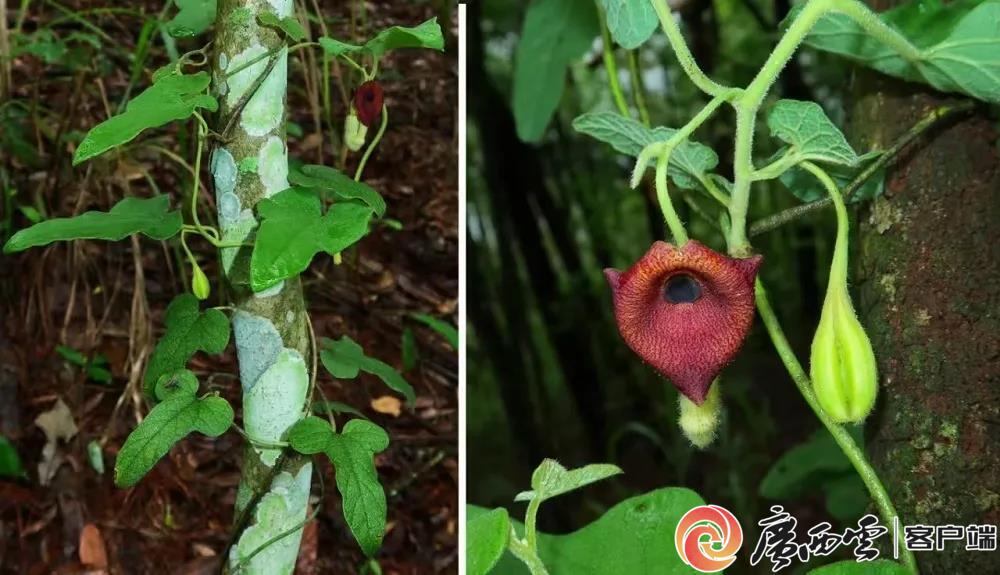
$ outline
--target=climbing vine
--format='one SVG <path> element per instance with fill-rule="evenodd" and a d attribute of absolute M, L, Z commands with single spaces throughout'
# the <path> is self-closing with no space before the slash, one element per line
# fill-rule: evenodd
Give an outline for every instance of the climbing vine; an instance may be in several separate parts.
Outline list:
<path fill-rule="evenodd" d="M 387 129 L 389 114 L 378 79 L 383 56 L 394 49 L 444 49 L 443 35 L 435 18 L 413 27 L 391 26 L 356 46 L 325 35 L 313 41 L 288 0 L 177 0 L 178 12 L 165 28 L 176 38 L 197 38 L 215 25 L 215 40 L 154 72 L 150 86 L 129 101 L 124 110 L 90 129 L 74 151 L 74 167 L 112 153 L 148 131 L 184 122 L 195 134 L 190 186 L 173 203 L 169 194 L 123 198 L 108 211 L 44 220 L 13 235 L 3 248 L 7 254 L 54 242 L 85 239 L 115 241 L 139 234 L 156 241 L 177 242 L 190 271 L 190 292 L 175 297 L 166 310 L 163 335 L 150 356 L 143 380 L 143 393 L 151 409 L 123 443 L 115 464 L 115 484 L 122 488 L 136 485 L 178 441 L 195 432 L 214 438 L 234 428 L 245 438 L 246 446 L 232 538 L 226 553 L 228 570 L 233 573 L 285 573 L 293 571 L 309 497 L 313 455 L 323 454 L 333 463 L 346 523 L 366 556 L 372 557 L 381 545 L 387 512 L 385 494 L 377 476 L 373 457 L 389 445 L 387 432 L 366 419 L 338 422 L 330 411 L 327 420 L 311 415 L 319 363 L 336 378 L 353 379 L 362 371 L 373 374 L 412 404 L 415 391 L 392 367 L 370 356 L 345 334 L 337 340 L 319 338 L 311 327 L 298 276 L 323 252 L 339 262 L 341 254 L 386 220 L 387 205 L 381 195 L 364 181 L 365 167 Z M 340 168 L 288 161 L 285 112 L 289 53 L 311 49 L 322 55 L 326 83 L 330 66 L 339 61 L 350 70 L 340 81 L 358 84 L 346 106 Z M 233 406 L 216 391 L 206 390 L 187 364 L 196 353 L 221 354 L 233 339 L 236 345 L 243 394 L 242 425 L 237 424 Z M 190 246 L 192 241 L 205 241 L 216 250 L 223 281 L 209 279 Z M 217 215 L 204 212 L 202 165 L 211 169 Z M 351 177 L 341 171 L 348 154 L 363 150 Z M 221 306 L 204 307 L 214 290 L 222 295 Z"/>

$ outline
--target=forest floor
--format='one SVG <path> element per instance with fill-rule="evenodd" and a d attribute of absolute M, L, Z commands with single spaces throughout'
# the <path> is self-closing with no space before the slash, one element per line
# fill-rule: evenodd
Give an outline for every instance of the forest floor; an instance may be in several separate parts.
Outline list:
<path fill-rule="evenodd" d="M 173 246 L 143 238 L 116 243 L 72 242 L 0 258 L 0 435 L 10 440 L 20 455 L 27 477 L 0 479 L 0 573 L 217 573 L 231 523 L 244 441 L 232 429 L 217 440 L 195 435 L 181 442 L 133 489 L 117 489 L 112 482 L 114 459 L 129 431 L 148 408 L 136 391 L 143 362 L 163 329 L 163 312 L 173 297 L 186 291 L 186 274 Z M 403 375 L 417 390 L 416 405 L 401 407 L 379 380 L 364 374 L 357 380 L 336 381 L 320 368 L 319 387 L 326 398 L 352 405 L 388 431 L 392 443 L 375 461 L 388 498 L 388 529 L 377 561 L 385 574 L 457 573 L 457 354 L 439 335 L 410 317 L 423 312 L 455 325 L 458 293 L 457 64 L 454 23 L 443 22 L 447 52 L 401 51 L 389 54 L 380 66 L 390 117 L 389 129 L 366 169 L 365 180 L 387 198 L 388 214 L 402 227 L 378 226 L 336 266 L 328 256 L 319 256 L 303 279 L 317 337 L 351 336 L 371 355 L 403 370 L 404 331 L 414 335 L 418 360 Z M 11 61 L 12 88 L 6 103 L 0 93 L 0 187 L 7 189 L 2 239 L 26 225 L 33 209 L 52 217 L 106 209 L 123 196 L 175 192 L 176 206 L 191 177 L 163 148 L 192 159 L 191 131 L 181 125 L 145 133 L 125 149 L 72 169 L 69 161 L 82 133 L 105 118 L 127 92 L 142 22 L 156 22 L 163 2 L 137 2 L 121 12 L 95 10 L 111 3 L 76 1 L 31 3 L 18 38 L 11 29 L 7 44 L 32 41 L 39 46 Z M 366 561 L 345 524 L 330 465 L 325 461 L 313 486 L 318 515 L 305 528 L 297 573 L 364 573 Z M 316 129 L 317 109 L 306 94 L 301 56 L 289 67 L 290 118 L 303 132 L 289 138 L 289 157 L 337 165 L 329 131 Z M 196 355 L 189 367 L 240 410 L 236 360 L 232 346 L 223 356 Z M 367 36 L 387 25 L 414 25 L 436 14 L 430 3 L 367 2 Z M 148 85 L 152 72 L 169 61 L 159 34 L 154 32 L 132 96 Z M 61 345 L 90 358 L 106 357 L 112 378 L 106 384 L 72 362 Z M 350 2 L 323 9 L 332 34 L 350 41 Z M 211 245 L 196 241 L 196 254 L 213 282 L 212 305 L 222 305 Z M 37 417 L 43 416 L 72 437 L 48 447 Z M 88 461 L 87 444 L 101 442 L 106 471 L 99 475 Z M 338 131 L 345 108 L 333 77 L 333 119 Z M 207 170 L 202 170 L 204 213 L 214 212 Z M 65 53 L 37 32 L 45 27 L 70 48 Z M 74 34 L 97 38 L 102 49 L 86 52 L 88 43 L 72 40 Z M 177 43 L 181 52 L 201 47 L 195 40 Z M 17 3 L 8 3 L 11 28 L 17 18 Z M 356 155 L 343 167 L 353 173 Z"/>

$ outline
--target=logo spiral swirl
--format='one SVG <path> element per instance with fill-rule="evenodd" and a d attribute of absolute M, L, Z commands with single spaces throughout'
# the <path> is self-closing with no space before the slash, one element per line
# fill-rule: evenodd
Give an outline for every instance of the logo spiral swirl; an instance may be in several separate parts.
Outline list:
<path fill-rule="evenodd" d="M 680 519 L 675 532 L 675 545 L 678 553 L 684 562 L 699 572 L 708 573 L 716 573 L 730 566 L 736 559 L 735 555 L 743 543 L 742 528 L 733 514 L 723 507 L 715 505 L 705 505 L 691 509 Z"/>

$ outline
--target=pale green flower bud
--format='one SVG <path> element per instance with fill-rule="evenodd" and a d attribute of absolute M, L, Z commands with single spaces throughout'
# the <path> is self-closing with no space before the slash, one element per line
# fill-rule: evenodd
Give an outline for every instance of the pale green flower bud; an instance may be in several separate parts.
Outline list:
<path fill-rule="evenodd" d="M 848 257 L 848 217 L 842 198 L 832 181 L 823 172 L 821 179 L 828 189 L 836 209 L 838 224 L 837 236 L 828 286 L 819 324 L 812 343 L 810 367 L 812 383 L 820 406 L 836 423 L 850 423 L 862 421 L 873 410 L 878 389 L 876 360 L 870 341 L 856 314 L 848 292 L 847 279 Z"/>
<path fill-rule="evenodd" d="M 210 283 L 207 277 L 202 270 L 196 263 L 192 262 L 193 270 L 191 284 L 192 293 L 200 300 L 204 300 L 208 298 L 211 292 Z"/>
<path fill-rule="evenodd" d="M 352 107 L 345 121 L 344 130 L 344 141 L 349 150 L 354 151 L 360 150 L 364 145 L 368 128 L 360 122 L 354 108 Z"/>
<path fill-rule="evenodd" d="M 678 422 L 685 436 L 696 448 L 703 449 L 707 447 L 714 441 L 721 419 L 722 403 L 719 388 L 721 383 L 717 377 L 710 389 L 704 402 L 699 406 L 683 395 L 679 395 L 679 404 L 680 416 Z"/>

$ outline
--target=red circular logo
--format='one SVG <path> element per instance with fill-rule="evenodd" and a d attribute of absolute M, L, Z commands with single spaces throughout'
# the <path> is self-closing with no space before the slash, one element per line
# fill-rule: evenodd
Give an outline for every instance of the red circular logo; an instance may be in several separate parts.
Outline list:
<path fill-rule="evenodd" d="M 716 573 L 730 566 L 736 559 L 735 555 L 743 543 L 742 528 L 733 514 L 723 507 L 715 505 L 706 505 L 693 508 L 682 517 L 677 526 L 675 533 L 675 545 L 678 553 L 684 562 L 699 572 L 708 573 Z"/>

